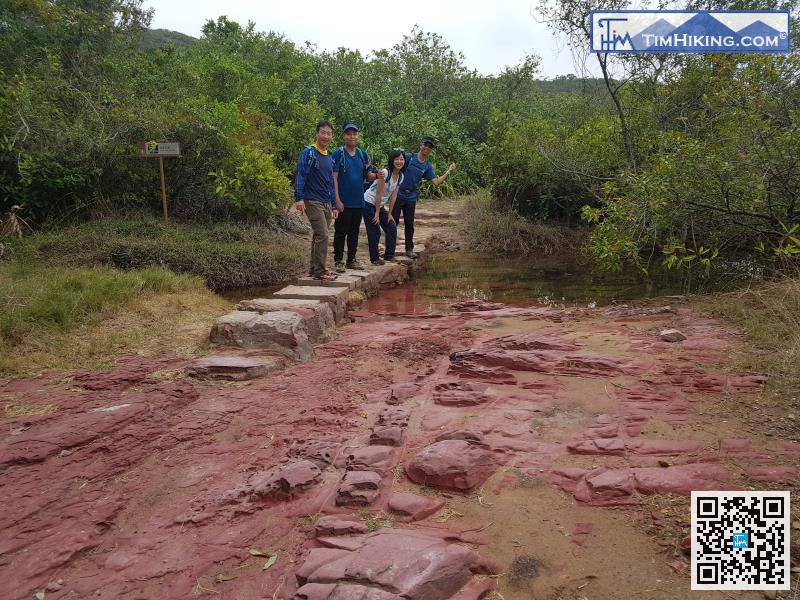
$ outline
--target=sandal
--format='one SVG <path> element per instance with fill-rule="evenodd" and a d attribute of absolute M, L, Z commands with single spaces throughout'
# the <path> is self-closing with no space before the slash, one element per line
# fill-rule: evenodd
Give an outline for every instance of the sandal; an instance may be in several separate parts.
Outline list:
<path fill-rule="evenodd" d="M 334 273 L 327 272 L 320 275 L 314 276 L 314 279 L 318 280 L 327 281 L 333 281 L 337 279 L 339 277 Z"/>

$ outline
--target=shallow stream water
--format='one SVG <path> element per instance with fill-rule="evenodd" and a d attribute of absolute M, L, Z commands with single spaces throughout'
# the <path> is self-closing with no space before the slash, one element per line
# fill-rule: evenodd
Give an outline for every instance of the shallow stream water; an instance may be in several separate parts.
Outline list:
<path fill-rule="evenodd" d="M 684 281 L 673 273 L 661 273 L 648 280 L 637 272 L 607 273 L 573 261 L 564 262 L 552 257 L 541 259 L 507 258 L 460 252 L 434 254 L 429 259 L 426 269 L 412 281 L 395 289 L 385 290 L 370 301 L 369 308 L 376 312 L 421 313 L 439 310 L 457 300 L 478 299 L 518 306 L 529 306 L 535 304 L 576 304 L 600 306 L 640 299 L 684 294 L 687 288 Z M 692 291 L 722 291 L 732 284 L 731 278 L 718 278 L 693 287 Z"/>

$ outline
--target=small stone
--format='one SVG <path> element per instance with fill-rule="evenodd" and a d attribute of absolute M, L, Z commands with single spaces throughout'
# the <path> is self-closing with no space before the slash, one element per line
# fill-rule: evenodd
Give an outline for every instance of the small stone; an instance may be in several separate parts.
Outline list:
<path fill-rule="evenodd" d="M 409 492 L 394 492 L 389 499 L 388 506 L 390 510 L 403 516 L 410 518 L 411 522 L 421 520 L 435 513 L 445 506 L 445 502 L 423 497 Z"/>
<path fill-rule="evenodd" d="M 337 491 L 336 506 L 364 506 L 372 503 L 377 498 L 382 480 L 379 474 L 372 471 L 347 471 Z"/>
<path fill-rule="evenodd" d="M 667 342 L 678 342 L 683 341 L 687 339 L 685 335 L 677 329 L 665 329 L 660 332 L 660 340 Z"/>
<path fill-rule="evenodd" d="M 201 379 L 217 379 L 235 381 L 242 381 L 264 376 L 285 366 L 285 358 L 271 357 L 263 359 L 233 356 L 208 356 L 194 361 L 185 367 L 186 374 Z"/>
<path fill-rule="evenodd" d="M 367 533 L 368 529 L 366 525 L 362 522 L 338 518 L 333 516 L 324 516 L 317 520 L 314 527 L 315 537 L 336 535 L 359 534 Z"/>

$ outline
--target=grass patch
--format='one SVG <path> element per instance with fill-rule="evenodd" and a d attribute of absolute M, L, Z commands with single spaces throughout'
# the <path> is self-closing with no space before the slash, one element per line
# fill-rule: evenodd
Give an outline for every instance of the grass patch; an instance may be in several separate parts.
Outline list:
<path fill-rule="evenodd" d="M 164 268 L 124 271 L 109 267 L 75 268 L 16 263 L 0 267 L 0 373 L 15 376 L 33 373 L 45 368 L 101 368 L 110 366 L 113 357 L 123 354 L 153 354 L 165 352 L 194 356 L 207 346 L 208 333 L 214 319 L 230 308 L 230 303 L 208 290 L 198 277 L 176 274 Z"/>
<path fill-rule="evenodd" d="M 733 366 L 739 369 L 768 375 L 768 388 L 795 392 L 800 391 L 800 296 L 800 275 L 786 279 L 733 292 L 702 297 L 695 301 L 698 307 L 714 315 L 734 322 L 744 330 L 750 344 L 745 351 L 736 356 Z"/>
<path fill-rule="evenodd" d="M 124 270 L 165 267 L 176 273 L 196 275 L 212 290 L 271 285 L 282 283 L 302 270 L 306 259 L 306 251 L 297 236 L 278 232 L 264 226 L 253 224 L 223 223 L 212 225 L 167 225 L 154 217 L 105 219 L 34 235 L 21 240 L 7 239 L 8 252 L 20 263 L 45 262 L 50 265 L 77 267 L 108 266 Z"/>
<path fill-rule="evenodd" d="M 549 224 L 528 220 L 520 215 L 514 210 L 498 206 L 486 191 L 470 196 L 463 211 L 463 227 L 461 234 L 471 250 L 495 255 L 506 256 L 550 255 L 568 253 L 576 255 L 584 240 L 584 235 L 582 231 L 558 225 Z"/>

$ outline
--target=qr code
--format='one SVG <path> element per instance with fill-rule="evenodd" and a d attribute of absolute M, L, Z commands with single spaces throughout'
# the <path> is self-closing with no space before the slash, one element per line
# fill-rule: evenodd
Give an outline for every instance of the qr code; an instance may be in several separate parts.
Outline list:
<path fill-rule="evenodd" d="M 789 590 L 790 578 L 790 533 L 789 524 L 790 492 L 693 491 L 691 497 L 692 544 L 691 549 L 691 590 Z"/>

